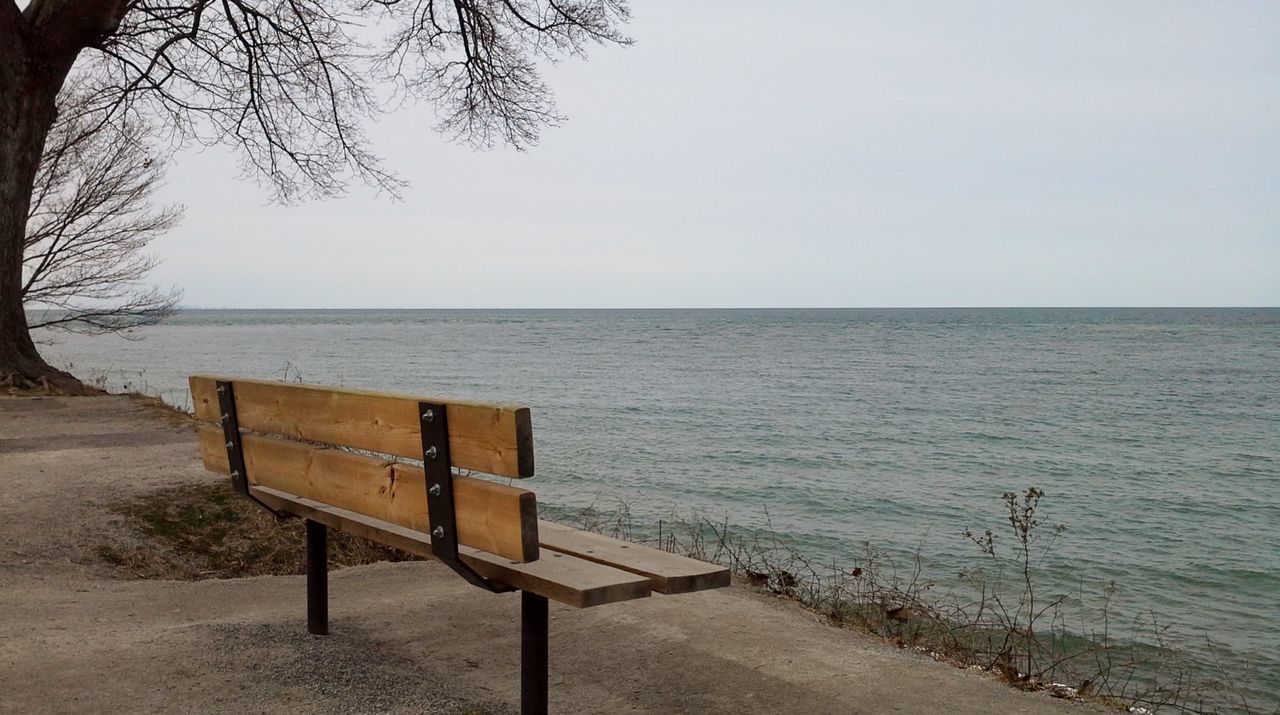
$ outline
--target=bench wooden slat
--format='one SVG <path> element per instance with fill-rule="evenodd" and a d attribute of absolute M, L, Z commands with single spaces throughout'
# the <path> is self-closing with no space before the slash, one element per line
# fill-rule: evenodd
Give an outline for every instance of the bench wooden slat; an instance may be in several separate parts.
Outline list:
<path fill-rule="evenodd" d="M 199 376 L 189 378 L 196 419 L 216 423 L 220 417 L 215 382 L 226 379 L 234 383 L 239 425 L 245 429 L 346 446 L 413 459 L 421 459 L 418 402 L 426 401 L 447 403 L 452 465 L 456 467 L 509 477 L 528 477 L 534 474 L 532 431 L 529 409 L 521 406 L 498 405 L 278 382 Z"/>
<path fill-rule="evenodd" d="M 485 577 L 579 608 L 645 597 L 651 594 L 650 579 L 632 573 L 566 554 L 548 553 L 536 562 L 519 563 L 467 547 L 459 547 L 461 559 Z M 425 534 L 400 526 L 267 487 L 252 487 L 250 492 L 271 506 L 416 555 L 431 558 L 430 538 Z"/>
<path fill-rule="evenodd" d="M 364 514 L 376 519 L 423 532 L 430 532 L 424 473 L 421 467 L 288 440 L 245 434 L 241 436 L 250 482 Z M 460 477 L 454 478 L 455 510 L 460 543 L 516 561 L 533 561 L 538 558 L 536 500 L 533 492 L 476 478 Z M 222 430 L 202 424 L 197 430 L 202 458 L 207 469 L 225 474 L 229 471 Z"/>
<path fill-rule="evenodd" d="M 730 574 L 728 568 L 694 559 L 584 531 L 547 521 L 538 521 L 538 533 L 544 559 L 550 551 L 568 554 L 644 576 L 650 580 L 653 590 L 665 594 L 676 594 L 730 586 Z"/>

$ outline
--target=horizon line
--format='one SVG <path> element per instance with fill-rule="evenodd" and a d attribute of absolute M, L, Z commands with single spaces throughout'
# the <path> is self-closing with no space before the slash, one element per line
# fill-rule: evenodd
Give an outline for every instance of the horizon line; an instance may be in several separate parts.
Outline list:
<path fill-rule="evenodd" d="M 1067 310 L 1090 309 L 1161 310 L 1212 309 L 1279 309 L 1280 305 L 1256 305 L 935 305 L 797 306 L 557 306 L 423 307 L 359 307 L 345 306 L 289 307 L 266 306 L 254 307 L 206 306 L 178 306 L 179 311 L 404 311 L 611 311 L 636 310 L 663 311 L 698 310 L 733 310 L 737 311 L 756 310 Z"/>

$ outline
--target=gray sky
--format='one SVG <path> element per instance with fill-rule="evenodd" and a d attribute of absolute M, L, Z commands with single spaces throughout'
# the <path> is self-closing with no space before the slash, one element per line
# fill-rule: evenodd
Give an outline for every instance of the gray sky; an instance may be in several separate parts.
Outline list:
<path fill-rule="evenodd" d="M 635 47 L 595 49 L 588 62 L 569 60 L 547 71 L 568 121 L 529 152 L 476 152 L 435 135 L 429 107 L 405 110 L 373 128 L 377 152 L 412 185 L 398 204 L 357 185 L 346 199 L 288 207 L 269 206 L 266 191 L 238 177 L 234 159 L 215 150 L 181 155 L 162 198 L 189 206 L 184 225 L 153 245 L 164 261 L 155 278 L 185 287 L 187 305 L 206 307 L 637 307 L 1129 305 L 1280 305 L 1280 2 L 847 3 L 683 2 L 633 0 Z"/>

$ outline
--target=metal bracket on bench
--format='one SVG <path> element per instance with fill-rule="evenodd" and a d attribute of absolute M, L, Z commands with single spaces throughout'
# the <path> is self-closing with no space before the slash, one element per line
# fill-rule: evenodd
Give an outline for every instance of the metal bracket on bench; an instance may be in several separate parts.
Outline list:
<path fill-rule="evenodd" d="M 230 381 L 216 381 L 216 388 L 218 396 L 222 426 L 233 490 L 248 498 L 280 520 L 293 515 L 272 508 L 250 492 L 245 463 L 243 446 L 239 428 L 233 386 Z"/>
<path fill-rule="evenodd" d="M 470 583 L 496 593 L 512 591 L 514 587 L 490 581 L 459 559 L 452 469 L 450 456 L 446 404 L 419 402 L 420 428 L 429 517 L 431 527 L 431 546 L 433 555 Z"/>

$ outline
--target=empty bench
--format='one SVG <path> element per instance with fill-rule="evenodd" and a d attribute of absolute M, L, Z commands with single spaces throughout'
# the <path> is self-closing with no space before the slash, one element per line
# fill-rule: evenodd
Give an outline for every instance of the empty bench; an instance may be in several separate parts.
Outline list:
<path fill-rule="evenodd" d="M 521 591 L 521 700 L 523 713 L 546 713 L 548 705 L 548 598 L 579 609 L 645 597 L 652 593 L 677 594 L 727 586 L 730 580 L 727 568 L 537 519 L 536 495 L 528 490 L 480 478 L 454 474 L 454 469 L 520 479 L 534 474 L 532 429 L 529 408 L 417 397 L 300 384 L 193 375 L 190 385 L 197 420 L 200 449 L 206 469 L 230 475 L 233 489 L 277 515 L 306 519 L 307 615 L 310 633 L 328 634 L 326 530 L 332 527 L 420 556 L 438 559 L 477 587 L 497 593 Z"/>

